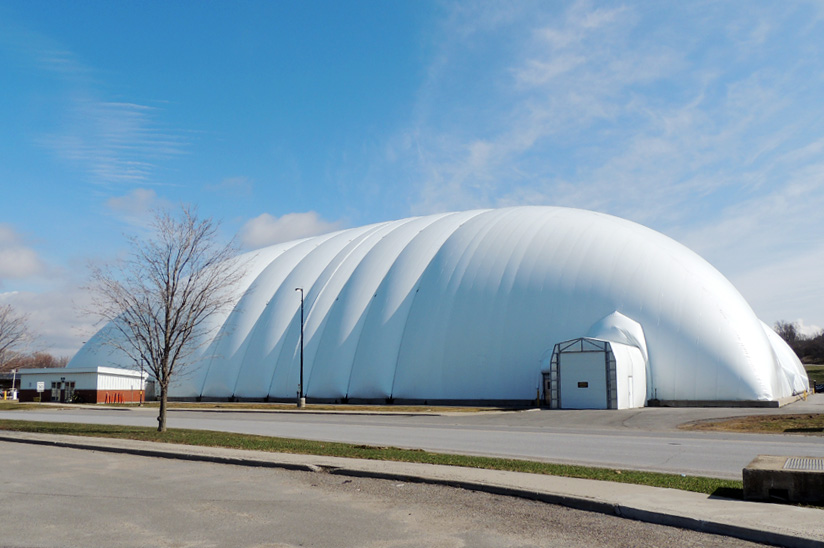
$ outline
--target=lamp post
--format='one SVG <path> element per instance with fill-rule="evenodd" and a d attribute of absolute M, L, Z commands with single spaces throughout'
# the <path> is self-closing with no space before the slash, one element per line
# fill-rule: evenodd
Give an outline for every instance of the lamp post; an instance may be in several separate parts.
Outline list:
<path fill-rule="evenodd" d="M 13 376 L 13 380 L 11 390 L 12 399 L 17 399 L 14 397 L 16 393 L 15 389 L 16 381 L 16 375 L 17 369 L 12 369 Z"/>
<path fill-rule="evenodd" d="M 144 364 L 141 360 L 141 372 L 139 384 L 139 407 L 142 407 L 144 402 L 144 392 L 145 388 L 144 377 Z"/>
<path fill-rule="evenodd" d="M 305 401 L 303 385 L 304 381 L 303 377 L 304 369 L 304 291 L 302 287 L 297 287 L 294 291 L 300 291 L 301 300 L 300 307 L 301 314 L 300 315 L 300 378 L 298 388 L 298 398 L 297 405 L 299 409 L 305 407 Z"/>

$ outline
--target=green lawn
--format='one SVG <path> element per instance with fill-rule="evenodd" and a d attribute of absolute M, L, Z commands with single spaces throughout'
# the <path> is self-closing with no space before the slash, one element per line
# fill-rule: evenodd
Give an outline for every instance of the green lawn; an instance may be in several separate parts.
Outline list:
<path fill-rule="evenodd" d="M 13 401 L 4 401 L 0 400 L 0 410 L 5 411 L 11 410 L 28 409 L 32 409 L 31 405 L 26 403 L 20 403 Z"/>
<path fill-rule="evenodd" d="M 816 379 L 820 383 L 824 383 L 824 364 L 820 364 L 814 365 L 806 364 L 805 366 L 808 376 L 812 379 Z"/>

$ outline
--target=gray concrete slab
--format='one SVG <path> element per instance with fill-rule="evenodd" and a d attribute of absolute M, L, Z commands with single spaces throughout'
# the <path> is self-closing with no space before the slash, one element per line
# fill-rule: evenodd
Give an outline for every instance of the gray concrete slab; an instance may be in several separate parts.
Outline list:
<path fill-rule="evenodd" d="M 422 482 L 462 487 L 468 489 L 527 498 L 659 524 L 724 535 L 755 542 L 792 547 L 824 547 L 824 510 L 717 498 L 697 493 L 607 482 L 443 466 L 245 451 L 98 438 L 85 438 L 0 431 L 0 440 L 117 452 L 154 457 L 194 460 L 249 466 L 323 471 L 334 474 Z"/>
<path fill-rule="evenodd" d="M 779 501 L 820 505 L 824 502 L 824 459 L 799 456 L 781 456 L 759 455 L 743 469 L 743 495 L 746 500 L 767 501 Z"/>

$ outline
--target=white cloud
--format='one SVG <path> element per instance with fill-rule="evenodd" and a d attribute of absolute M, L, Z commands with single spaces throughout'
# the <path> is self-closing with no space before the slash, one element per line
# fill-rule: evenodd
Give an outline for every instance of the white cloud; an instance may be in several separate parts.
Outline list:
<path fill-rule="evenodd" d="M 0 224 L 0 286 L 3 279 L 23 279 L 43 274 L 46 270 L 45 265 L 35 250 L 25 245 L 23 238 L 10 226 L 5 224 Z"/>
<path fill-rule="evenodd" d="M 266 213 L 260 215 L 246 222 L 240 231 L 240 239 L 243 246 L 250 249 L 260 248 L 264 246 L 331 232 L 341 228 L 341 222 L 331 222 L 321 219 L 315 211 L 301 213 L 289 213 L 278 218 Z"/>
<path fill-rule="evenodd" d="M 813 337 L 819 335 L 824 329 L 822 326 L 812 324 L 808 326 L 802 318 L 798 318 L 793 322 L 796 326 L 798 332 L 802 335 L 806 337 Z"/>
<path fill-rule="evenodd" d="M 81 310 L 89 307 L 89 294 L 74 284 L 66 281 L 59 286 L 50 290 L 37 293 L 31 292 L 12 292 L 0 294 L 0 303 L 12 304 L 17 311 L 28 314 L 29 326 L 35 338 L 29 345 L 31 351 L 45 351 L 57 356 L 71 357 L 99 328 L 95 323 L 95 319 L 84 314 Z"/>
<path fill-rule="evenodd" d="M 161 208 L 165 208 L 169 205 L 167 201 L 157 196 L 156 192 L 152 189 L 138 188 L 125 195 L 109 198 L 106 203 L 106 207 L 117 217 L 131 225 L 144 227 L 149 225 L 153 217 L 153 211 Z"/>
<path fill-rule="evenodd" d="M 762 319 L 771 325 L 778 320 L 787 321 L 799 317 L 815 324 L 824 323 L 824 286 L 821 275 L 824 270 L 824 243 L 820 235 L 824 233 L 824 163 L 806 165 L 795 161 L 787 162 L 787 158 L 798 159 L 811 149 L 805 145 L 804 150 L 794 151 L 776 161 L 776 169 L 784 172 L 784 184 L 770 187 L 759 195 L 728 205 L 717 215 L 673 231 L 671 235 L 704 257 L 730 279 Z"/>
<path fill-rule="evenodd" d="M 204 188 L 209 191 L 218 192 L 234 197 L 238 196 L 243 197 L 249 197 L 252 193 L 253 187 L 253 183 L 248 177 L 242 176 L 236 176 L 223 179 L 219 183 L 212 185 L 208 185 Z"/>
<path fill-rule="evenodd" d="M 821 273 L 824 268 L 824 245 L 809 250 L 807 254 L 776 260 L 768 260 L 728 274 L 729 278 L 747 300 L 760 318 L 771 325 L 778 321 L 791 321 L 795 318 L 805 318 L 800 323 L 811 322 L 810 329 L 815 330 L 822 319 L 821 306 L 824 301 L 824 288 L 821 283 Z"/>

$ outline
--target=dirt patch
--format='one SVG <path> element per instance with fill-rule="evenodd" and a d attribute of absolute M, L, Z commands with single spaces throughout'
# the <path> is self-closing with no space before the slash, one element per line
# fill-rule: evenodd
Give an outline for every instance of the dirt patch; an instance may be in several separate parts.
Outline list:
<path fill-rule="evenodd" d="M 679 426 L 679 429 L 699 431 L 716 431 L 758 433 L 780 433 L 824 436 L 824 414 L 805 414 L 758 416 L 746 416 L 722 419 L 713 419 L 690 422 Z"/>

